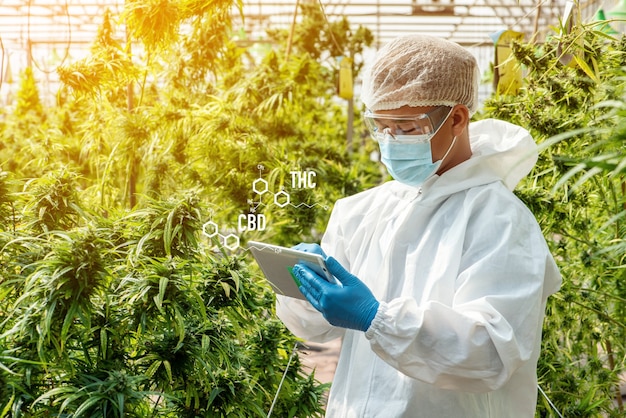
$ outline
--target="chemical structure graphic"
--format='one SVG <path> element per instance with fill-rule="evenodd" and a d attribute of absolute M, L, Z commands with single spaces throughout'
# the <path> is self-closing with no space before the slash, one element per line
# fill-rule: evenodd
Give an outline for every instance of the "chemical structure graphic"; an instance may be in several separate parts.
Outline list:
<path fill-rule="evenodd" d="M 246 231 L 261 231 L 265 230 L 267 223 L 265 215 L 261 213 L 257 213 L 260 208 L 275 205 L 281 208 L 289 206 L 297 209 L 304 208 L 310 209 L 316 206 L 320 206 L 325 210 L 329 209 L 327 205 L 322 205 L 317 203 L 311 204 L 304 203 L 294 204 L 291 201 L 291 195 L 281 186 L 281 190 L 275 193 L 270 190 L 270 185 L 268 181 L 262 178 L 262 173 L 265 168 L 261 163 L 257 167 L 259 170 L 259 178 L 253 181 L 252 186 L 252 192 L 258 196 L 258 200 L 250 199 L 247 202 L 250 206 L 248 213 L 243 213 L 238 216 L 238 230 L 240 234 Z M 219 229 L 219 225 L 215 222 L 210 220 L 203 225 L 202 230 L 202 234 L 211 239 L 219 239 L 223 246 L 229 250 L 234 251 L 240 246 L 240 237 L 234 233 L 230 233 L 226 235 L 220 234 Z M 292 189 L 312 189 L 316 187 L 316 172 L 311 170 L 304 171 L 290 171 Z M 264 196 L 273 196 L 268 204 L 263 201 Z"/>
<path fill-rule="evenodd" d="M 220 238 L 221 242 L 223 242 L 224 247 L 232 251 L 236 250 L 240 244 L 240 239 L 238 235 L 231 233 L 225 236 L 219 233 L 219 229 L 218 224 L 212 221 L 209 221 L 204 224 L 202 228 L 202 232 L 206 237 L 211 238 Z"/>
<path fill-rule="evenodd" d="M 259 178 L 252 183 L 252 191 L 257 195 L 259 200 L 249 199 L 248 203 L 251 207 L 250 212 L 254 213 L 262 206 L 268 206 L 268 204 L 262 202 L 262 198 L 266 193 L 273 194 L 273 202 L 270 203 L 282 208 L 289 206 L 296 208 L 306 207 L 310 209 L 316 206 L 321 206 L 324 210 L 328 210 L 328 206 L 317 203 L 309 204 L 302 202 L 298 204 L 293 204 L 289 193 L 285 191 L 283 186 L 277 193 L 272 193 L 269 189 L 269 184 L 266 180 L 262 178 L 262 173 L 265 167 L 260 164 L 256 167 L 259 169 Z M 316 187 L 316 172 L 311 170 L 304 171 L 290 171 L 292 189 L 312 189 Z"/>

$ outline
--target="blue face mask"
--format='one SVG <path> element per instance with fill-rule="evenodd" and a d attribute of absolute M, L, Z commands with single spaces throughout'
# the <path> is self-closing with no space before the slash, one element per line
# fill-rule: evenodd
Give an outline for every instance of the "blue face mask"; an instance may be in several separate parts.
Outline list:
<path fill-rule="evenodd" d="M 394 140 L 383 141 L 379 142 L 381 154 L 381 160 L 393 178 L 402 183 L 412 186 L 420 186 L 437 171 L 441 164 L 453 147 L 456 141 L 456 136 L 442 159 L 436 162 L 432 161 L 431 141 L 419 142 L 408 142 L 415 136 L 396 136 Z"/>

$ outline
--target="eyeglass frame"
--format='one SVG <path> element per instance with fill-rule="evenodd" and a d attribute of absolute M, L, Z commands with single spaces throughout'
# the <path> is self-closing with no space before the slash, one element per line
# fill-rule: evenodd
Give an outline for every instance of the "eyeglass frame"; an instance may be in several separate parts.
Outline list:
<path fill-rule="evenodd" d="M 402 130 L 397 127 L 395 132 L 388 132 L 392 129 L 388 125 L 380 132 L 392 137 L 395 140 L 397 135 L 416 136 L 416 142 L 428 142 L 435 135 L 452 112 L 453 107 L 442 105 L 427 112 L 414 115 L 379 114 L 372 112 L 368 109 L 364 114 L 364 121 L 369 131 L 372 138 L 377 141 L 382 140 L 376 136 L 381 134 L 377 133 L 378 128 L 375 119 L 382 119 L 398 121 L 419 121 L 427 118 L 432 130 L 427 133 L 411 134 L 407 134 Z M 437 124 L 433 123 L 431 115 L 444 109 L 448 109 L 447 114 L 438 121 Z M 399 135 L 397 130 L 402 131 Z M 428 138 L 419 138 L 426 136 Z"/>

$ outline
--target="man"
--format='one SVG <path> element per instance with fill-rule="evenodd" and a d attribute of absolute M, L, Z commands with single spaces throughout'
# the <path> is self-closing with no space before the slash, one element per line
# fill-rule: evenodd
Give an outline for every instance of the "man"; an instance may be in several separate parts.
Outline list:
<path fill-rule="evenodd" d="M 558 290 L 562 279 L 534 217 L 511 190 L 532 169 L 537 157 L 536 146 L 526 130 L 502 121 L 486 120 L 470 124 L 470 117 L 477 107 L 478 70 L 475 58 L 458 44 L 427 36 L 404 36 L 382 47 L 364 80 L 362 99 L 368 110 L 365 116 L 372 135 L 380 143 L 381 159 L 395 180 L 336 202 L 321 246 L 301 243 L 297 248 L 329 255 L 326 265 L 341 284 L 329 283 L 304 266 L 298 265 L 293 269 L 309 302 L 278 296 L 277 314 L 294 334 L 309 341 L 324 342 L 342 336 L 343 343 L 327 407 L 327 417 L 438 417 L 442 418 L 533 417 L 537 398 L 536 364 L 540 353 L 542 323 L 547 297 Z"/>

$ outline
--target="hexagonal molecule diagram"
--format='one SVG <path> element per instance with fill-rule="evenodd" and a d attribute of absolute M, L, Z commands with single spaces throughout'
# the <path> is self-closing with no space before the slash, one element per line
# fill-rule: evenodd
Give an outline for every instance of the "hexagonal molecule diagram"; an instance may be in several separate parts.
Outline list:
<path fill-rule="evenodd" d="M 207 238 L 214 239 L 219 239 L 224 247 L 232 251 L 236 250 L 240 244 L 240 237 L 233 233 L 231 233 L 225 236 L 219 233 L 219 228 L 217 224 L 213 221 L 209 221 L 204 224 L 202 228 L 202 232 Z"/>
<path fill-rule="evenodd" d="M 261 178 L 259 178 L 254 181 L 252 185 L 252 190 L 257 194 L 261 195 L 268 191 L 269 189 L 269 185 L 267 181 Z"/>
<path fill-rule="evenodd" d="M 259 169 L 259 177 L 253 181 L 251 186 L 254 197 L 247 200 L 250 207 L 249 212 L 238 215 L 238 222 L 237 229 L 240 234 L 249 231 L 261 231 L 265 230 L 267 223 L 265 215 L 261 213 L 257 213 L 261 207 L 273 205 L 283 208 L 289 206 L 296 208 L 304 206 L 311 208 L 320 204 L 317 203 L 311 204 L 302 203 L 296 204 L 292 204 L 290 195 L 283 187 L 277 192 L 271 191 L 269 182 L 261 177 L 265 167 L 260 164 L 256 167 Z M 240 246 L 240 237 L 234 233 L 230 233 L 226 235 L 220 234 L 218 224 L 210 220 L 203 225 L 202 232 L 207 238 L 214 239 L 219 239 L 223 246 L 229 250 L 234 251 Z M 301 189 L 306 188 L 311 189 L 316 187 L 316 172 L 311 170 L 303 171 L 290 171 L 292 189 Z M 271 198 L 266 198 L 268 203 L 263 202 L 264 195 L 271 195 Z M 328 205 L 320 205 L 326 210 L 328 210 Z"/>
<path fill-rule="evenodd" d="M 281 191 L 275 194 L 274 197 L 274 203 L 281 208 L 286 206 L 290 204 L 290 195 L 282 189 Z"/>
<path fill-rule="evenodd" d="M 209 238 L 212 238 L 219 234 L 218 230 L 218 226 L 215 222 L 211 221 L 207 221 L 203 226 L 202 230 L 203 234 Z"/>
<path fill-rule="evenodd" d="M 260 164 L 256 167 L 259 169 L 259 178 L 252 183 L 252 190 L 259 200 L 249 199 L 247 203 L 251 206 L 250 213 L 255 213 L 263 206 L 275 205 L 281 208 L 288 206 L 299 208 L 303 206 L 310 208 L 320 205 L 327 211 L 329 206 L 316 203 L 312 204 L 302 203 L 294 204 L 291 200 L 291 195 L 282 186 L 280 191 L 274 193 L 269 188 L 269 183 L 261 177 L 265 167 Z M 293 170 L 289 172 L 291 179 L 291 189 L 312 189 L 317 186 L 316 179 L 317 175 L 315 171 L 311 170 L 307 170 L 301 171 Z M 273 197 L 272 201 L 267 204 L 263 202 L 263 195 L 272 193 Z"/>

